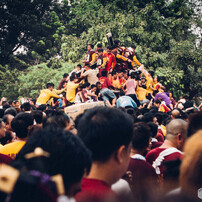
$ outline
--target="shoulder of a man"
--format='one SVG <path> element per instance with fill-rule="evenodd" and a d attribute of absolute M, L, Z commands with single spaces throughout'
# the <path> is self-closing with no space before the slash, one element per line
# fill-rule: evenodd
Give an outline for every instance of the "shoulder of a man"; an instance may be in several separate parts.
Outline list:
<path fill-rule="evenodd" d="M 159 155 L 161 152 L 165 150 L 165 149 L 156 148 L 151 150 L 147 153 L 146 157 L 145 157 L 147 162 L 152 165 L 153 164 L 153 160 L 154 162 L 155 160 Z"/>
<path fill-rule="evenodd" d="M 98 199 L 96 200 L 107 199 L 104 197 L 111 196 L 115 196 L 115 194 L 112 190 L 107 184 L 102 181 L 94 179 L 83 178 L 82 183 L 81 189 L 82 189 L 78 194 L 77 192 L 76 197 L 75 195 L 76 201 L 87 201 L 91 199 L 92 197 L 94 200 Z"/>

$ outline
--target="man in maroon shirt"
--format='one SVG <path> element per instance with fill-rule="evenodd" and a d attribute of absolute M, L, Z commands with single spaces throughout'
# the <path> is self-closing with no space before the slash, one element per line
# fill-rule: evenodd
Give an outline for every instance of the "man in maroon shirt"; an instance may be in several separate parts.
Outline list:
<path fill-rule="evenodd" d="M 149 122 L 147 123 L 150 128 L 151 132 L 151 149 L 153 149 L 157 147 L 159 147 L 163 144 L 164 140 L 163 135 L 159 133 L 158 132 L 158 125 L 152 122 Z"/>
<path fill-rule="evenodd" d="M 87 51 L 85 57 L 85 61 L 84 59 L 83 63 L 88 64 L 90 64 L 90 66 L 94 64 L 95 56 L 95 51 L 93 49 L 94 46 L 92 44 L 88 44 L 87 47 Z"/>
<path fill-rule="evenodd" d="M 58 88 L 60 90 L 64 87 L 61 85 L 65 83 L 64 82 L 68 80 L 69 74 L 67 73 L 66 72 L 63 76 L 63 78 L 60 82 Z"/>
<path fill-rule="evenodd" d="M 133 123 L 130 116 L 124 112 L 120 110 L 106 107 L 95 107 L 97 108 L 90 109 L 86 112 L 84 114 L 80 120 L 78 126 L 78 136 L 82 139 L 84 143 L 91 151 L 93 160 L 90 172 L 86 179 L 85 177 L 82 182 L 82 191 L 76 195 L 76 201 L 84 201 L 84 197 L 88 202 L 92 196 L 102 201 L 108 197 L 116 197 L 115 193 L 111 189 L 111 185 L 117 181 L 123 176 L 127 169 L 130 160 L 131 140 L 133 132 Z"/>
<path fill-rule="evenodd" d="M 161 164 L 166 161 L 171 161 L 179 159 L 181 159 L 183 155 L 181 151 L 182 149 L 187 136 L 187 122 L 181 119 L 174 119 L 167 125 L 166 132 L 167 130 L 166 138 L 163 144 L 159 147 L 152 150 L 146 155 L 146 159 L 155 169 L 157 174 L 163 174 L 163 173 L 165 169 Z"/>
<path fill-rule="evenodd" d="M 136 200 L 139 201 L 143 201 L 143 197 L 146 195 L 148 190 L 150 190 L 153 185 L 153 184 L 157 182 L 157 176 L 154 169 L 146 160 L 144 156 L 146 152 L 150 142 L 150 134 L 151 132 L 149 127 L 146 123 L 140 122 L 134 124 L 133 131 L 132 146 L 131 153 L 131 157 L 129 165 L 128 170 L 132 172 L 133 186 L 133 192 Z"/>

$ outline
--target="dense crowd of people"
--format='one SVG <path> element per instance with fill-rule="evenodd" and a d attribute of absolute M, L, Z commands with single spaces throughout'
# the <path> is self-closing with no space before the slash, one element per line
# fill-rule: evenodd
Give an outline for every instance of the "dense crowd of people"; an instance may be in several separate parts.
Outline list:
<path fill-rule="evenodd" d="M 98 44 L 97 48 L 94 52 L 92 44 L 88 44 L 83 68 L 79 64 L 70 74 L 65 74 L 56 89 L 53 83 L 48 83 L 46 89 L 41 90 L 37 100 L 21 101 L 8 101 L 4 96 L 0 103 L 0 201 L 28 201 L 33 202 L 72 201 L 111 201 L 199 201 L 202 197 L 202 178 L 201 174 L 202 166 L 202 105 L 197 106 L 184 95 L 177 102 L 169 90 L 165 88 L 161 79 L 139 62 L 135 54 L 135 45 L 128 48 L 120 47 L 120 40 L 115 40 L 113 46 L 103 50 L 102 44 Z M 99 102 L 103 101 L 105 106 L 92 108 L 79 115 L 74 119 L 64 112 L 64 108 L 73 105 L 77 106 L 83 103 Z"/>

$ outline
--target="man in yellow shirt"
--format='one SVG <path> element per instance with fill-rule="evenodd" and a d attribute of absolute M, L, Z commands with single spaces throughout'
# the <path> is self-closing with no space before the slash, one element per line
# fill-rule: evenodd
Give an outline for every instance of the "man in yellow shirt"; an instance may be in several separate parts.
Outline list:
<path fill-rule="evenodd" d="M 54 97 L 55 98 L 59 98 L 63 96 L 60 96 L 53 92 L 54 86 L 54 84 L 52 83 L 47 83 L 47 89 L 41 90 L 39 97 L 37 98 L 36 105 L 38 105 L 47 104 L 47 103 L 50 99 L 50 98 Z"/>
<path fill-rule="evenodd" d="M 147 93 L 147 90 L 141 87 L 137 86 L 136 92 L 139 100 L 140 101 L 140 105 L 141 104 L 147 103 L 148 105 L 149 101 L 146 97 Z"/>
<path fill-rule="evenodd" d="M 30 129 L 34 122 L 34 120 L 33 116 L 29 113 L 22 112 L 18 114 L 17 114 L 11 123 L 11 126 L 16 135 L 17 138 L 15 142 L 9 143 L 0 148 L 0 153 L 3 154 L 7 155 L 14 159 L 26 142 L 26 141 L 28 138 L 29 129 Z"/>
<path fill-rule="evenodd" d="M 151 71 L 147 71 L 144 66 L 145 65 L 141 65 L 141 69 L 140 68 L 138 69 L 142 70 L 143 75 L 145 76 L 147 81 L 146 83 L 146 87 L 149 99 L 153 98 L 152 97 L 151 95 L 153 92 L 153 72 Z"/>
<path fill-rule="evenodd" d="M 71 76 L 70 79 L 70 81 L 67 85 L 66 97 L 67 101 L 72 102 L 76 101 L 75 100 L 76 94 L 76 89 L 77 89 L 79 85 L 82 81 L 80 83 L 76 83 L 76 80 L 74 76 Z"/>

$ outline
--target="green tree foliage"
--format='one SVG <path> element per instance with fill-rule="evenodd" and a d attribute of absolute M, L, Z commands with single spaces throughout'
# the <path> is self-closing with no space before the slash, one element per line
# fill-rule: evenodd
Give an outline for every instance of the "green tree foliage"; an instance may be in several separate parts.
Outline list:
<path fill-rule="evenodd" d="M 76 61 L 81 60 L 83 54 L 88 43 L 93 43 L 95 46 L 97 42 L 102 42 L 103 46 L 107 46 L 107 42 L 105 34 L 111 30 L 114 38 L 119 38 L 123 46 L 129 46 L 133 43 L 137 45 L 136 53 L 141 62 L 148 68 L 154 70 L 161 70 L 158 72 L 168 72 L 176 78 L 170 79 L 165 85 L 175 91 L 178 97 L 184 93 L 189 93 L 191 97 L 197 94 L 201 88 L 200 75 L 201 45 L 197 49 L 195 45 L 196 36 L 192 32 L 191 27 L 196 21 L 200 25 L 198 16 L 194 12 L 194 6 L 193 1 L 183 0 L 164 1 L 166 0 L 154 1 L 147 0 L 143 1 L 111 0 L 105 1 L 102 0 L 84 1 L 73 1 L 71 9 L 71 18 L 68 25 L 72 27 L 72 33 L 68 35 L 63 35 L 61 51 L 64 59 L 70 61 Z"/>
<path fill-rule="evenodd" d="M 35 78 L 35 74 L 42 77 L 43 84 L 54 77 L 51 72 L 61 72 L 60 64 L 63 60 L 67 62 L 74 63 L 82 60 L 88 43 L 95 44 L 102 43 L 105 48 L 107 45 L 107 40 L 105 36 L 107 32 L 112 32 L 114 38 L 118 38 L 123 46 L 127 47 L 134 43 L 137 47 L 136 54 L 139 59 L 148 69 L 153 70 L 165 79 L 163 84 L 173 91 L 175 96 L 179 97 L 182 93 L 187 93 L 192 97 L 198 94 L 202 88 L 201 79 L 201 38 L 197 46 L 195 42 L 197 37 L 193 32 L 193 27 L 201 27 L 202 23 L 200 13 L 196 10 L 199 1 L 195 0 L 143 0 L 143 1 L 131 0 L 64 0 L 59 4 L 52 0 L 46 0 L 42 1 L 36 0 L 27 1 L 17 0 L 1 0 L 0 6 L 3 16 L 0 20 L 1 29 L 0 40 L 1 44 L 0 53 L 0 60 L 2 65 L 9 64 L 11 66 L 5 68 L 10 71 L 11 74 L 15 74 L 15 69 L 22 70 L 18 79 L 21 81 L 19 93 L 28 96 L 30 87 L 31 96 L 35 96 L 43 86 L 34 82 L 39 80 Z M 24 45 L 29 48 L 26 56 L 11 56 L 13 51 L 20 45 Z M 41 62 L 48 63 L 49 67 L 39 68 Z M 28 64 L 37 65 L 39 69 L 31 67 L 26 71 Z M 61 61 L 54 57 L 58 54 L 62 56 Z M 45 79 L 46 71 L 52 75 Z"/>
<path fill-rule="evenodd" d="M 4 96 L 10 99 L 10 100 L 14 100 L 18 98 L 19 94 L 18 93 L 19 81 L 18 79 L 19 71 L 17 70 L 16 69 L 11 71 L 8 66 L 3 67 L 3 66 L 0 65 L 0 96 Z"/>
<path fill-rule="evenodd" d="M 0 26 L 1 30 L 0 35 L 0 58 L 1 64 L 8 64 L 10 55 L 22 45 L 29 46 L 33 43 L 35 43 L 35 39 L 40 35 L 41 31 L 41 20 L 45 14 L 51 10 L 51 6 L 53 6 L 54 1 L 48 0 L 33 0 L 29 1 L 19 0 L 0 0 L 0 11 L 1 15 L 0 22 Z"/>
<path fill-rule="evenodd" d="M 44 64 L 40 64 L 42 65 L 33 66 L 29 67 L 26 72 L 25 74 L 20 74 L 18 77 L 19 82 L 17 83 L 19 84 L 18 88 L 18 92 L 21 96 L 30 98 L 37 98 L 40 92 L 40 90 L 46 88 L 46 84 L 50 82 L 54 83 L 56 88 L 57 88 L 59 83 L 62 78 L 63 74 L 69 72 L 73 69 L 74 65 L 72 64 L 63 64 L 63 67 L 56 69 L 49 67 L 48 67 Z"/>

